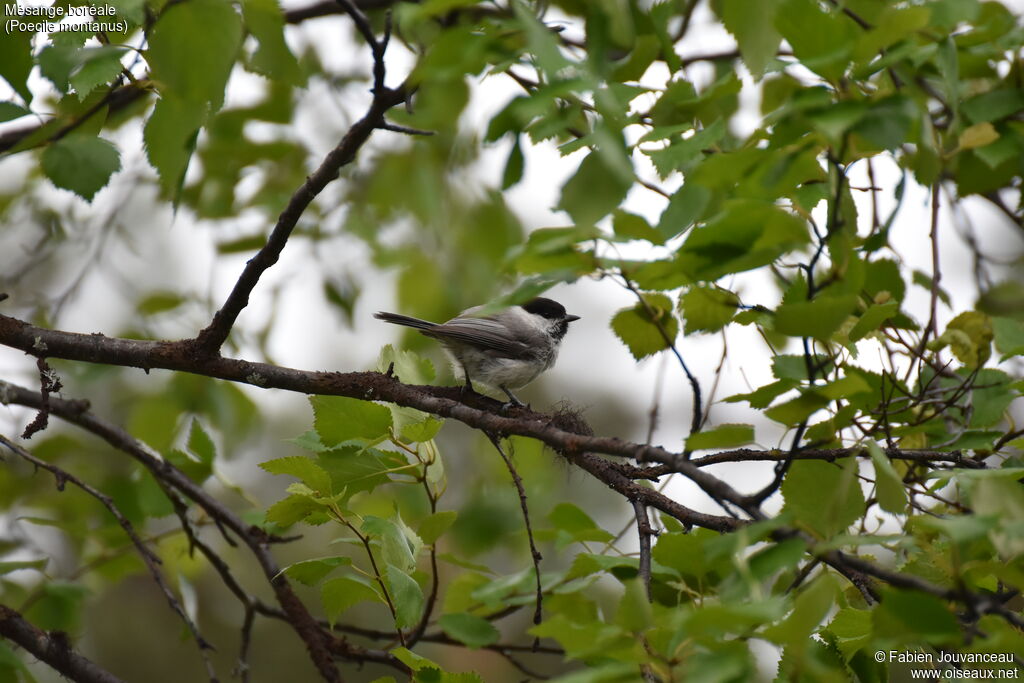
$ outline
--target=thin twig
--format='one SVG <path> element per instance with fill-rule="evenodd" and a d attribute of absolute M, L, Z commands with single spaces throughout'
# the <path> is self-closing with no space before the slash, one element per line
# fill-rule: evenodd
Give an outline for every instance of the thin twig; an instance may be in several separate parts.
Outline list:
<path fill-rule="evenodd" d="M 656 533 L 655 529 L 651 526 L 645 505 L 638 500 L 631 501 L 634 510 L 639 541 L 640 554 L 638 567 L 639 577 L 643 582 L 648 600 L 652 600 L 651 591 L 651 539 Z"/>
<path fill-rule="evenodd" d="M 535 587 L 536 591 L 533 623 L 538 626 L 542 620 L 542 602 L 543 596 L 540 569 L 540 564 L 542 557 L 536 546 L 530 519 L 526 493 L 521 479 L 514 465 L 502 446 L 498 437 L 488 431 L 487 436 L 503 460 L 510 474 L 519 495 L 520 505 L 525 524 L 535 575 Z M 539 647 L 539 637 L 534 642 L 534 648 Z"/>

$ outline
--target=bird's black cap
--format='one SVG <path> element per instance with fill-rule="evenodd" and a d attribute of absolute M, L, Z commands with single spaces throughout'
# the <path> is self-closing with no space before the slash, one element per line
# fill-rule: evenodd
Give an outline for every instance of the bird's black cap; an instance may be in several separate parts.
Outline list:
<path fill-rule="evenodd" d="M 566 309 L 559 303 L 553 300 L 542 297 L 537 297 L 528 302 L 522 304 L 522 308 L 528 312 L 552 320 L 559 320 L 566 319 L 570 321 L 579 319 L 578 316 L 567 315 Z"/>

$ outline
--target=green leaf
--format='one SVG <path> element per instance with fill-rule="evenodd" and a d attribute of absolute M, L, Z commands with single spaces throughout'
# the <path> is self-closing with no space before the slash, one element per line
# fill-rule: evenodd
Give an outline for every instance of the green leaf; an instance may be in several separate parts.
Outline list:
<path fill-rule="evenodd" d="M 767 66 L 773 59 L 781 41 L 781 36 L 774 28 L 775 15 L 780 2 L 776 0 L 760 0 L 753 2 L 746 0 L 721 0 L 717 10 L 726 29 L 735 37 L 742 57 L 755 79 L 759 80 L 764 74 Z"/>
<path fill-rule="evenodd" d="M 793 380 L 787 379 L 783 379 L 761 387 L 752 392 L 744 394 L 738 394 L 725 398 L 724 402 L 732 403 L 742 401 L 747 401 L 753 408 L 760 409 L 766 408 L 774 399 L 792 389 L 798 385 Z"/>
<path fill-rule="evenodd" d="M 657 230 L 663 241 L 667 241 L 687 230 L 702 217 L 711 200 L 711 191 L 703 186 L 696 183 L 686 183 L 673 194 L 659 220 Z"/>
<path fill-rule="evenodd" d="M 403 455 L 397 452 L 353 447 L 339 447 L 318 453 L 316 463 L 330 475 L 333 491 L 345 491 L 347 498 L 359 492 L 370 491 L 390 481 L 389 473 L 396 471 L 413 473 L 419 466 L 411 467 Z"/>
<path fill-rule="evenodd" d="M 763 632 L 765 638 L 781 645 L 802 647 L 834 605 L 837 589 L 836 581 L 830 573 L 825 573 L 819 576 L 800 592 L 795 601 L 793 610 L 783 622 L 770 627 Z"/>
<path fill-rule="evenodd" d="M 835 464 L 817 461 L 794 461 L 781 487 L 785 503 L 785 510 L 792 513 L 797 523 L 815 532 L 821 537 L 826 539 L 842 532 L 864 514 L 865 502 L 856 476 L 857 464 L 854 458 L 847 458 Z"/>
<path fill-rule="evenodd" d="M 487 646 L 497 642 L 500 636 L 498 630 L 488 621 L 478 616 L 466 613 L 458 613 L 456 614 L 446 614 L 440 617 L 438 624 L 447 635 L 455 640 L 464 644 L 473 649 Z"/>
<path fill-rule="evenodd" d="M 311 515 L 322 513 L 322 506 L 318 504 L 307 496 L 292 494 L 270 506 L 265 513 L 265 521 L 287 527 L 304 520 Z"/>
<path fill-rule="evenodd" d="M 194 107 L 201 108 L 203 104 L 209 104 L 212 111 L 219 109 L 223 101 L 225 87 L 241 43 L 242 33 L 241 19 L 227 0 L 191 0 L 169 6 L 161 15 L 149 35 L 147 57 L 153 78 L 163 95 L 170 94 Z"/>
<path fill-rule="evenodd" d="M 324 444 L 330 446 L 354 439 L 373 441 L 386 437 L 392 425 L 391 412 L 387 407 L 370 402 L 346 397 L 330 396 L 311 396 L 309 400 L 314 412 L 314 426 Z"/>
<path fill-rule="evenodd" d="M 37 58 L 40 68 L 40 73 L 52 83 L 56 89 L 62 93 L 66 93 L 69 86 L 69 75 L 78 63 L 79 47 L 52 43 L 40 52 Z"/>
<path fill-rule="evenodd" d="M 857 26 L 845 16 L 834 10 L 827 9 L 813 0 L 783 0 L 777 11 L 775 25 L 782 35 L 791 45 L 796 56 L 803 66 L 821 75 L 827 80 L 836 82 L 842 77 L 849 62 L 849 55 L 855 43 L 854 39 Z"/>
<path fill-rule="evenodd" d="M 895 302 L 890 302 L 882 304 L 873 304 L 863 313 L 849 333 L 849 338 L 851 342 L 855 342 L 861 339 L 867 334 L 876 330 L 887 320 L 893 317 L 898 313 L 899 307 L 899 303 Z"/>
<path fill-rule="evenodd" d="M 654 621 L 651 604 L 648 598 L 646 589 L 642 581 L 638 577 L 624 582 L 624 591 L 615 614 L 615 624 L 630 632 L 639 634 L 644 632 L 651 626 Z"/>
<path fill-rule="evenodd" d="M 1011 357 L 1024 354 L 1024 321 L 1003 317 L 993 317 L 991 320 L 996 348 L 1003 354 L 1000 360 L 1004 361 Z"/>
<path fill-rule="evenodd" d="M 147 296 L 137 304 L 137 310 L 143 315 L 149 316 L 172 310 L 185 303 L 187 300 L 178 293 L 167 291 L 156 292 Z"/>
<path fill-rule="evenodd" d="M 700 285 L 689 288 L 680 300 L 680 308 L 685 320 L 685 331 L 687 335 L 698 331 L 713 332 L 719 331 L 730 322 L 738 309 L 739 299 L 732 291 L 704 285 Z"/>
<path fill-rule="evenodd" d="M 292 476 L 305 484 L 311 489 L 324 496 L 329 496 L 332 492 L 331 479 L 327 471 L 310 458 L 303 456 L 289 456 L 264 462 L 259 465 L 262 469 L 272 474 L 282 474 Z"/>
<path fill-rule="evenodd" d="M 776 311 L 775 330 L 783 334 L 798 337 L 812 337 L 817 339 L 828 340 L 856 307 L 858 299 L 856 295 L 846 295 L 835 297 L 820 296 L 810 301 L 801 301 L 790 303 L 783 303 Z"/>
<path fill-rule="evenodd" d="M 768 409 L 764 413 L 768 418 L 788 426 L 794 426 L 804 421 L 817 411 L 825 407 L 831 400 L 816 392 L 808 391 L 793 399 Z"/>
<path fill-rule="evenodd" d="M 0 123 L 20 118 L 31 114 L 30 110 L 16 103 L 7 101 L 0 101 Z"/>
<path fill-rule="evenodd" d="M 525 167 L 525 160 L 522 149 L 520 137 L 516 136 L 505 165 L 502 180 L 501 189 L 506 190 L 515 185 L 522 179 Z"/>
<path fill-rule="evenodd" d="M 79 100 L 83 100 L 98 87 L 112 82 L 122 71 L 121 58 L 127 50 L 111 46 L 102 46 L 95 48 L 86 48 L 80 51 L 78 58 L 78 66 L 72 73 L 69 79 L 70 85 L 74 88 Z"/>
<path fill-rule="evenodd" d="M 664 244 L 664 236 L 654 228 L 642 217 L 617 208 L 613 213 L 613 229 L 617 237 L 627 239 L 645 240 L 654 244 Z"/>
<path fill-rule="evenodd" d="M 448 529 L 454 522 L 458 515 L 457 511 L 451 510 L 445 511 L 437 511 L 426 518 L 421 522 L 417 533 L 425 545 L 433 545 Z"/>
<path fill-rule="evenodd" d="M 742 272 L 769 264 L 782 255 L 806 242 L 808 238 L 808 230 L 804 221 L 769 202 L 743 199 L 724 201 L 722 211 L 704 225 L 692 230 L 677 254 L 679 266 L 692 280 L 714 280 L 726 274 Z"/>
<path fill-rule="evenodd" d="M 838 648 L 848 658 L 855 652 L 869 642 L 872 634 L 872 611 L 846 608 L 838 611 L 833 618 L 828 627 L 828 631 L 835 636 Z"/>
<path fill-rule="evenodd" d="M 76 584 L 57 581 L 50 581 L 40 584 L 38 597 L 24 613 L 25 618 L 39 628 L 69 632 L 79 631 L 84 602 L 90 591 L 86 587 Z"/>
<path fill-rule="evenodd" d="M 376 602 L 382 602 L 382 598 L 378 595 L 374 589 L 363 580 L 347 576 L 343 576 L 328 580 L 321 586 L 321 600 L 328 620 L 333 627 L 339 616 L 353 605 L 363 601 Z"/>
<path fill-rule="evenodd" d="M 147 157 L 150 163 L 158 172 L 164 193 L 176 197 L 180 191 L 191 156 L 194 150 L 199 130 L 206 118 L 206 108 L 168 94 L 158 100 L 145 126 L 144 133 L 144 140 Z"/>
<path fill-rule="evenodd" d="M 872 618 L 875 635 L 880 638 L 892 638 L 902 642 L 942 644 L 952 642 L 960 637 L 960 633 L 956 617 L 949 608 L 940 598 L 917 591 L 890 589 L 882 589 L 882 603 L 873 611 Z"/>
<path fill-rule="evenodd" d="M 712 429 L 690 435 L 686 440 L 686 450 L 722 449 L 732 448 L 752 443 L 755 439 L 754 426 L 747 424 L 723 424 Z"/>
<path fill-rule="evenodd" d="M 198 458 L 199 461 L 208 465 L 212 465 L 216 457 L 216 448 L 213 441 L 209 435 L 204 429 L 198 419 L 193 419 L 187 444 L 189 451 Z"/>
<path fill-rule="evenodd" d="M 386 569 L 386 575 L 391 595 L 391 599 L 395 609 L 395 623 L 398 628 L 406 628 L 416 625 L 422 613 L 425 601 L 421 587 L 409 574 L 392 564 L 388 563 Z"/>
<path fill-rule="evenodd" d="M 633 177 L 627 177 L 617 169 L 609 166 L 604 154 L 596 150 L 589 153 L 581 163 L 577 171 L 563 186 L 558 208 L 567 212 L 578 225 L 592 225 L 615 209 L 625 198 L 633 183 Z"/>
<path fill-rule="evenodd" d="M 30 73 L 34 65 L 32 55 L 32 34 L 26 31 L 6 30 L 9 20 L 25 20 L 16 13 L 11 13 L 12 8 L 18 7 L 16 3 L 4 3 L 0 9 L 0 14 L 5 30 L 0 32 L 0 75 L 15 91 L 23 100 L 26 105 L 31 103 L 33 96 L 27 84 Z"/>
<path fill-rule="evenodd" d="M 440 430 L 445 422 L 430 416 L 422 421 L 403 425 L 400 430 L 402 440 L 408 442 L 424 442 L 432 440 Z"/>
<path fill-rule="evenodd" d="M 98 191 L 106 186 L 111 176 L 121 168 L 119 152 L 115 146 L 102 138 L 79 135 L 69 135 L 58 140 L 47 146 L 42 155 L 42 169 L 55 186 L 74 192 L 90 202 Z"/>
<path fill-rule="evenodd" d="M 868 441 L 866 446 L 874 465 L 875 471 L 876 492 L 879 504 L 885 511 L 895 514 L 904 514 L 908 503 L 908 497 L 901 478 L 887 457 L 874 441 Z"/>
<path fill-rule="evenodd" d="M 380 541 L 384 560 L 387 564 L 394 565 L 403 571 L 412 571 L 416 564 L 416 555 L 423 543 L 412 531 L 392 520 L 370 515 L 364 517 L 361 532 Z"/>
<path fill-rule="evenodd" d="M 942 335 L 931 344 L 928 348 L 942 348 L 948 344 L 955 355 L 968 368 L 977 368 L 984 364 L 991 355 L 991 344 L 994 336 L 991 320 L 987 314 L 976 311 L 966 311 L 951 319 Z"/>
<path fill-rule="evenodd" d="M 673 313 L 672 301 L 666 296 L 658 294 L 643 294 L 644 303 L 638 303 L 631 308 L 620 310 L 614 317 L 610 325 L 621 341 L 626 344 L 634 358 L 638 360 L 668 348 L 678 334 L 678 322 Z"/>
<path fill-rule="evenodd" d="M 300 561 L 288 566 L 281 571 L 289 577 L 307 586 L 314 586 L 338 567 L 352 565 L 351 558 L 340 556 L 332 556 Z"/>
<path fill-rule="evenodd" d="M 254 70 L 272 79 L 285 82 L 295 86 L 305 86 L 306 78 L 298 62 L 286 44 L 284 37 L 284 19 L 276 0 L 243 0 L 242 5 L 243 18 L 247 29 L 258 42 L 258 46 L 252 57 L 251 65 Z"/>

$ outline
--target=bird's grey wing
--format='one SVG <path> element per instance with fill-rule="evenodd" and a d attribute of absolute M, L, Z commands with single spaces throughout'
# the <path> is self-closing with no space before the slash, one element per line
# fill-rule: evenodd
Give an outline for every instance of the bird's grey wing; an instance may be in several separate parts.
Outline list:
<path fill-rule="evenodd" d="M 422 330 L 425 335 L 444 340 L 446 339 L 496 351 L 511 358 L 521 358 L 533 355 L 533 350 L 529 345 L 511 338 L 503 325 L 488 318 L 459 317 L 427 330 Z"/>

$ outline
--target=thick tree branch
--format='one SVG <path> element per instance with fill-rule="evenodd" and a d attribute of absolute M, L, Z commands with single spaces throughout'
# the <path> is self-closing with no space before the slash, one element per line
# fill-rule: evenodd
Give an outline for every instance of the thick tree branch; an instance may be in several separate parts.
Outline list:
<path fill-rule="evenodd" d="M 103 669 L 90 660 L 79 654 L 72 648 L 67 634 L 57 631 L 47 632 L 38 628 L 26 620 L 16 611 L 5 605 L 0 605 L 0 636 L 16 644 L 69 679 L 78 683 L 123 683 L 122 679 Z"/>

